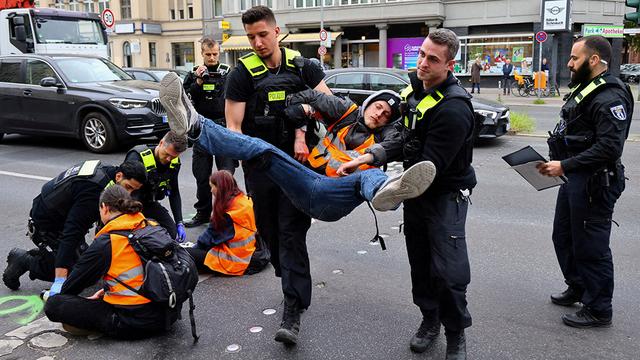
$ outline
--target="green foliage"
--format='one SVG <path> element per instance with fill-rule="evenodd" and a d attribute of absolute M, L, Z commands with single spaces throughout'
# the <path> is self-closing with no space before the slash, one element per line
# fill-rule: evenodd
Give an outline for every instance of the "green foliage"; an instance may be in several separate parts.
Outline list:
<path fill-rule="evenodd" d="M 510 119 L 511 131 L 518 133 L 529 133 L 533 132 L 535 128 L 535 124 L 534 120 L 530 117 L 528 113 L 514 112 L 510 112 Z"/>
<path fill-rule="evenodd" d="M 640 37 L 636 34 L 625 34 L 624 37 L 628 45 L 629 49 L 632 49 L 636 51 L 636 52 L 640 52 Z M 633 22 L 628 21 L 624 21 L 624 28 L 635 28 L 636 24 Z"/>
<path fill-rule="evenodd" d="M 542 99 L 535 99 L 533 102 L 533 104 L 545 104 L 546 102 Z"/>

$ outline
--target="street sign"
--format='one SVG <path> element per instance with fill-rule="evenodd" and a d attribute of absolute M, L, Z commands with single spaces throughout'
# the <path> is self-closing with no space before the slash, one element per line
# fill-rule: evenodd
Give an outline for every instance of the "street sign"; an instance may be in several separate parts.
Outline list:
<path fill-rule="evenodd" d="M 540 31 L 536 33 L 535 38 L 539 43 L 542 43 L 546 41 L 548 36 L 546 32 L 544 31 Z"/>
<path fill-rule="evenodd" d="M 319 33 L 320 42 L 321 41 L 326 41 L 328 37 L 328 33 L 325 29 L 321 29 Z"/>
<path fill-rule="evenodd" d="M 324 46 L 320 46 L 318 49 L 318 55 L 323 56 L 327 53 L 327 48 Z"/>
<path fill-rule="evenodd" d="M 218 25 L 219 29 L 229 30 L 230 28 L 230 22 L 222 20 L 218 22 Z"/>
<path fill-rule="evenodd" d="M 101 19 L 104 25 L 108 28 L 113 28 L 115 24 L 115 18 L 113 12 L 109 9 L 104 9 L 102 13 L 101 14 Z"/>

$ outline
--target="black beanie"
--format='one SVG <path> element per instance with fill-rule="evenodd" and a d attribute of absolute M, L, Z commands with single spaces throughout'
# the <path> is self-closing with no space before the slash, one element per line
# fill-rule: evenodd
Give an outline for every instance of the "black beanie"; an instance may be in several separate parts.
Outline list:
<path fill-rule="evenodd" d="M 391 115 L 389 121 L 390 122 L 397 120 L 401 116 L 400 111 L 400 106 L 401 98 L 396 94 L 389 92 L 383 92 L 378 94 L 374 94 L 368 99 L 367 106 L 368 107 L 375 102 L 380 100 L 384 101 L 388 103 L 391 109 Z"/>

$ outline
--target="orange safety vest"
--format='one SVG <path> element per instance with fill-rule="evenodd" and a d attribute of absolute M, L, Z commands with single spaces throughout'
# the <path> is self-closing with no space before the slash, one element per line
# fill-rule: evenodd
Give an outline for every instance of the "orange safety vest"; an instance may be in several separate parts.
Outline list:
<path fill-rule="evenodd" d="M 319 172 L 323 171 L 327 176 L 334 177 L 338 177 L 337 172 L 338 168 L 343 164 L 356 158 L 361 155 L 365 154 L 365 150 L 375 143 L 374 136 L 370 135 L 363 143 L 353 150 L 348 150 L 345 143 L 344 138 L 348 132 L 355 124 L 343 128 L 336 133 L 332 132 L 323 138 L 322 142 L 317 145 L 312 151 L 308 159 L 310 166 Z M 377 168 L 367 164 L 363 164 L 358 167 L 356 171 Z"/>
<path fill-rule="evenodd" d="M 144 268 L 141 260 L 133 248 L 129 244 L 127 237 L 115 234 L 110 234 L 111 246 L 111 263 L 108 271 L 103 277 L 107 287 L 103 300 L 114 305 L 139 305 L 152 302 L 151 301 L 129 289 L 114 279 L 117 279 L 134 289 L 139 290 L 143 283 L 144 277 Z M 113 231 L 120 230 L 125 230 L 129 231 L 137 228 L 141 226 L 144 227 L 144 216 L 140 213 L 134 214 L 125 214 L 118 217 L 109 222 L 96 234 L 96 238 L 103 234 L 107 234 Z"/>
<path fill-rule="evenodd" d="M 255 237 L 256 229 L 255 218 L 253 210 L 253 202 L 245 194 L 241 193 L 232 201 L 230 207 L 227 211 L 232 220 L 234 229 L 234 238 L 224 243 L 212 247 L 208 252 L 203 263 L 214 271 L 229 275 L 243 275 L 249 264 L 252 256 L 255 250 Z"/>

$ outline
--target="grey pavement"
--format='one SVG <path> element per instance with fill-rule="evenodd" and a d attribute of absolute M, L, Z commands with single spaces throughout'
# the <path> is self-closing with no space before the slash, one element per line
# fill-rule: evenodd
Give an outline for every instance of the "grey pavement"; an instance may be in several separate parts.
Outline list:
<path fill-rule="evenodd" d="M 397 229 L 403 211 L 378 213 L 381 232 L 386 235 L 387 252 L 368 243 L 375 231 L 370 211 L 363 205 L 346 218 L 334 223 L 314 222 L 309 233 L 308 242 L 314 286 L 312 305 L 303 315 L 299 346 L 289 349 L 272 340 L 282 312 L 280 285 L 271 268 L 259 274 L 243 277 L 212 277 L 199 284 L 195 294 L 197 323 L 201 338 L 198 344 L 192 346 L 187 313 L 167 335 L 141 341 L 118 341 L 104 337 L 98 338 L 73 337 L 56 328 L 40 325 L 20 338 L 3 335 L 23 327 L 16 322 L 26 315 L 18 313 L 0 318 L 0 353 L 10 353 L 0 359 L 37 359 L 48 355 L 57 359 L 320 359 L 443 359 L 445 347 L 443 335 L 436 347 L 419 356 L 410 352 L 408 342 L 420 322 L 419 310 L 411 303 L 409 269 L 403 237 Z M 640 250 L 638 214 L 640 167 L 635 160 L 640 156 L 640 143 L 628 142 L 623 159 L 630 180 L 613 217 L 621 226 L 613 229 L 612 247 L 615 266 L 614 325 L 608 329 L 580 330 L 564 326 L 559 318 L 563 313 L 578 310 L 550 304 L 549 293 L 565 288 L 550 238 L 556 190 L 535 191 L 501 160 L 501 156 L 530 144 L 543 153 L 547 152 L 544 139 L 516 136 L 506 137 L 478 144 L 473 155 L 479 183 L 473 194 L 467 225 L 467 239 L 472 275 L 467 297 L 474 324 L 467 330 L 469 359 L 637 359 L 640 352 L 639 296 Z M 66 140 L 9 136 L 0 145 L 0 199 L 4 240 L 0 244 L 0 257 L 16 246 L 29 247 L 24 228 L 30 205 L 44 181 L 17 177 L 17 172 L 51 178 L 71 164 L 90 158 L 116 163 L 123 159 L 124 152 L 106 155 L 88 154 L 80 144 Z M 185 217 L 193 211 L 191 207 L 195 198 L 195 184 L 190 172 L 191 156 L 189 151 L 182 157 L 183 165 L 180 181 Z M 23 287 L 15 294 L 0 284 L 0 310 L 18 304 L 1 302 L 7 295 L 37 295 L 47 284 L 23 279 Z M 49 348 L 41 347 L 63 343 L 59 336 L 41 336 L 43 332 L 63 335 L 68 341 L 60 347 Z M 186 230 L 191 241 L 203 228 Z M 226 352 L 231 344 L 240 345 L 237 353 Z M 276 309 L 276 315 L 264 315 L 262 311 L 268 308 Z M 263 331 L 252 333 L 249 328 L 261 326 Z"/>

